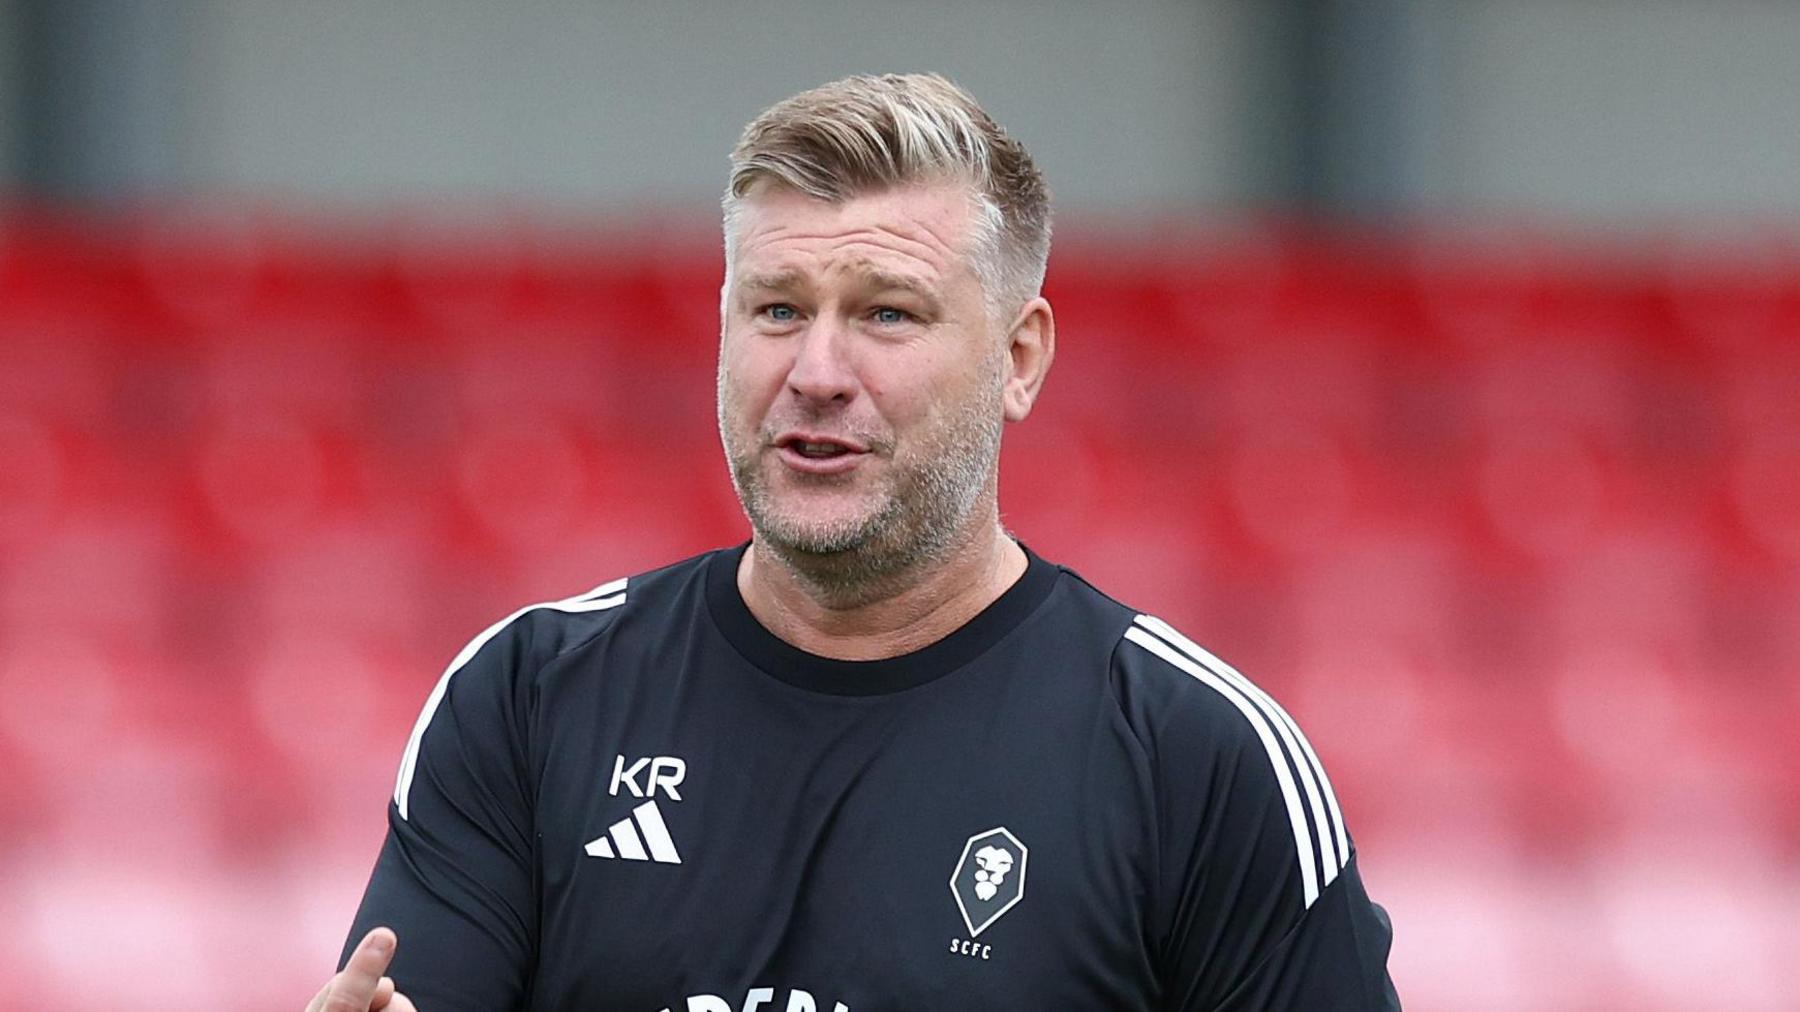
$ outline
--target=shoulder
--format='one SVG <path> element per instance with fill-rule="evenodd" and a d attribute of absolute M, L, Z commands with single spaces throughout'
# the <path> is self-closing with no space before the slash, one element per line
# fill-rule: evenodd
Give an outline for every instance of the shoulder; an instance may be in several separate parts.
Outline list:
<path fill-rule="evenodd" d="M 1127 720 L 1142 737 L 1153 737 L 1174 721 L 1191 731 L 1197 721 L 1213 726 L 1205 741 L 1218 743 L 1254 733 L 1254 724 L 1263 719 L 1260 707 L 1241 705 L 1266 696 L 1243 674 L 1163 620 L 1115 598 L 1065 566 L 1061 566 L 1063 605 L 1058 611 L 1058 623 L 1080 622 L 1085 637 L 1110 655 L 1110 679 Z"/>
<path fill-rule="evenodd" d="M 1191 729 L 1196 722 L 1205 724 L 1214 734 L 1208 737 L 1221 741 L 1247 741 L 1273 719 L 1274 701 L 1246 676 L 1206 648 L 1155 615 L 1134 612 L 1114 648 L 1114 676 L 1142 702 L 1141 718 L 1159 727 L 1175 722 Z"/>
<path fill-rule="evenodd" d="M 1311 748 L 1293 717 L 1276 699 L 1238 669 L 1167 622 L 1151 614 L 1135 613 L 1121 632 L 1112 656 L 1111 676 L 1129 724 L 1154 746 L 1153 753 L 1164 765 L 1209 766 L 1216 763 L 1250 763 L 1278 781 L 1299 767 L 1316 765 Z"/>
<path fill-rule="evenodd" d="M 1217 818 L 1255 833 L 1259 826 L 1275 830 L 1261 836 L 1267 841 L 1292 839 L 1292 848 L 1277 846 L 1295 859 L 1303 908 L 1310 906 L 1350 860 L 1350 842 L 1338 801 L 1322 761 L 1297 722 L 1280 703 L 1240 671 L 1165 622 L 1151 615 L 1137 614 L 1123 635 L 1113 669 L 1126 697 L 1137 700 L 1137 713 L 1127 715 L 1152 743 L 1150 750 L 1169 785 L 1184 784 L 1197 804 Z"/>
<path fill-rule="evenodd" d="M 1240 672 L 1166 622 L 1103 591 L 1069 566 L 1048 562 L 1059 574 L 1051 621 L 1058 630 L 1075 636 L 1110 656 L 1110 675 L 1135 730 L 1147 730 L 1177 715 L 1214 718 L 1226 725 L 1246 723 L 1243 711 L 1237 704 L 1249 692 L 1259 692 Z"/>
<path fill-rule="evenodd" d="M 410 788 L 424 737 L 446 706 L 458 707 L 460 715 L 482 725 L 515 723 L 531 693 L 533 680 L 551 661 L 601 637 L 635 608 L 656 607 L 658 601 L 680 596 L 683 583 L 697 583 L 711 552 L 644 573 L 615 578 L 574 596 L 523 605 L 485 628 L 456 653 L 434 684 L 421 709 L 403 753 L 394 799 L 402 819 L 407 817 Z"/>
<path fill-rule="evenodd" d="M 481 631 L 461 649 L 445 671 L 446 678 L 457 674 L 479 655 L 493 647 L 501 648 L 515 662 L 524 661 L 508 667 L 536 667 L 582 642 L 606 628 L 633 594 L 632 577 L 620 577 L 571 597 L 528 604 L 518 608 Z"/>
<path fill-rule="evenodd" d="M 1238 670 L 1161 619 L 1119 600 L 1066 566 L 1056 566 L 1060 573 L 1055 600 L 1044 624 L 1063 657 L 1071 648 L 1103 665 L 1105 687 L 1124 722 L 1155 765 L 1178 765 L 1191 770 L 1260 744 L 1259 731 L 1272 730 L 1273 701 Z M 1080 664 L 1082 672 L 1095 669 Z"/>
<path fill-rule="evenodd" d="M 689 589 L 697 585 L 713 552 L 684 559 L 660 568 L 610 580 L 591 589 L 569 597 L 525 604 L 496 621 L 470 640 L 450 663 L 444 675 L 448 678 L 486 653 L 504 653 L 515 673 L 535 671 L 555 659 L 581 647 L 627 620 L 647 613 L 662 616 L 691 604 Z"/>

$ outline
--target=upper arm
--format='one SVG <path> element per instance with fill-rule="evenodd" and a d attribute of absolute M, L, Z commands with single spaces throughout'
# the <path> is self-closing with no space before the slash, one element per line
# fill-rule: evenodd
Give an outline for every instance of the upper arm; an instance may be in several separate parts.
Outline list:
<path fill-rule="evenodd" d="M 388 832 L 344 951 L 345 959 L 361 934 L 377 924 L 394 928 L 400 941 L 389 973 L 404 992 L 425 1008 L 503 1009 L 521 1006 L 527 991 L 535 945 L 536 899 L 531 779 L 525 745 L 529 676 L 534 667 L 527 624 L 513 620 L 491 631 L 446 672 L 428 702 L 403 759 L 395 796 L 388 808 Z"/>
<path fill-rule="evenodd" d="M 1147 686 L 1142 720 L 1153 751 L 1160 861 L 1154 923 L 1165 1008 L 1190 1010 L 1304 1007 L 1357 1009 L 1391 1007 L 1385 964 L 1390 932 L 1385 915 L 1363 891 L 1340 808 L 1322 763 L 1290 716 L 1242 675 L 1159 621 L 1141 618 L 1121 644 L 1119 663 Z"/>

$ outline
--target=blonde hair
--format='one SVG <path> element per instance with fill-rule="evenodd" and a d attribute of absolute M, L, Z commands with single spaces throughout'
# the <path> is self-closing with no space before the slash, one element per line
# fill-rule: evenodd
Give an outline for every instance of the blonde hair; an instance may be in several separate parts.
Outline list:
<path fill-rule="evenodd" d="M 770 107 L 748 125 L 731 155 L 731 180 L 722 202 L 727 258 L 735 254 L 736 228 L 742 200 L 758 182 L 771 181 L 818 199 L 836 203 L 907 184 L 955 181 L 969 184 L 975 204 L 969 260 L 982 286 L 990 315 L 998 319 L 1015 311 L 1040 290 L 1047 262 L 1051 228 L 1048 190 L 1025 148 L 998 126 L 966 91 L 937 74 L 852 76 L 809 90 Z"/>

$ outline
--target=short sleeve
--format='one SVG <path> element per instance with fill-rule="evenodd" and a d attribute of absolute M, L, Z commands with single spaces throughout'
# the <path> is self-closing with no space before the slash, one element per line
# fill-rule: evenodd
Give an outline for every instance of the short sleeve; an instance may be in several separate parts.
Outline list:
<path fill-rule="evenodd" d="M 1162 622 L 1139 616 L 1115 660 L 1135 712 L 1127 715 L 1146 740 L 1155 777 L 1158 868 L 1152 932 L 1155 941 L 1164 1009 L 1200 1012 L 1229 1009 L 1388 1009 L 1400 1007 L 1385 967 L 1392 931 L 1386 912 L 1369 900 L 1341 810 L 1319 757 L 1289 715 L 1248 679 Z"/>
<path fill-rule="evenodd" d="M 390 972 L 400 989 L 424 1009 L 517 1009 L 525 1001 L 535 948 L 536 899 L 532 796 L 525 738 L 528 674 L 531 670 L 529 621 L 515 618 L 486 632 L 454 662 L 430 695 L 407 747 L 388 812 L 388 831 L 339 965 L 366 931 L 380 924 L 394 929 L 400 941 Z"/>

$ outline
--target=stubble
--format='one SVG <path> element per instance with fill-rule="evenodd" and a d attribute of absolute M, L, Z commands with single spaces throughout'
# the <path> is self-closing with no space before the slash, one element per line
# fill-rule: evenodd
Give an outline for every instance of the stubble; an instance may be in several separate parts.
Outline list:
<path fill-rule="evenodd" d="M 826 523 L 796 513 L 796 504 L 782 502 L 766 480 L 764 458 L 780 432 L 765 424 L 747 446 L 730 431 L 734 408 L 729 378 L 721 366 L 718 391 L 720 429 L 733 483 L 756 537 L 760 558 L 765 552 L 808 585 L 822 601 L 834 607 L 852 607 L 888 597 L 911 582 L 913 576 L 941 566 L 987 529 L 971 520 L 984 503 L 991 513 L 1002 429 L 1000 356 L 996 353 L 979 365 L 985 374 L 979 387 L 903 446 L 877 434 L 849 433 L 890 463 L 880 487 L 871 495 L 872 507 L 857 515 Z M 834 420 L 814 411 L 815 418 L 786 418 L 785 425 L 830 427 Z"/>

